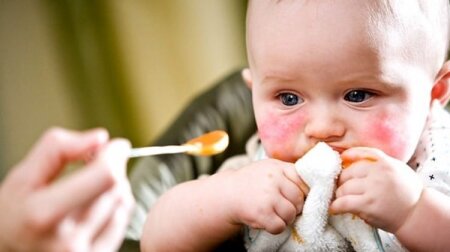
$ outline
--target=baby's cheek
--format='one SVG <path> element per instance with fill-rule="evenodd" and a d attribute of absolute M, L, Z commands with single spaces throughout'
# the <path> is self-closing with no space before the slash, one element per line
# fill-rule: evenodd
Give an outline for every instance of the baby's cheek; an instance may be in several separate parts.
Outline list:
<path fill-rule="evenodd" d="M 258 134 L 269 157 L 285 161 L 292 162 L 298 158 L 294 152 L 297 142 L 300 138 L 300 133 L 302 130 L 304 123 L 304 115 L 290 116 L 292 117 L 270 115 L 270 116 L 265 117 L 265 120 L 258 120 Z"/>
<path fill-rule="evenodd" d="M 368 146 L 374 147 L 378 148 L 387 154 L 398 159 L 404 159 L 404 155 L 407 149 L 408 143 L 407 139 L 405 137 L 406 132 L 403 126 L 404 122 L 393 116 L 381 115 L 372 118 L 369 123 L 366 128 L 367 140 L 369 141 Z"/>

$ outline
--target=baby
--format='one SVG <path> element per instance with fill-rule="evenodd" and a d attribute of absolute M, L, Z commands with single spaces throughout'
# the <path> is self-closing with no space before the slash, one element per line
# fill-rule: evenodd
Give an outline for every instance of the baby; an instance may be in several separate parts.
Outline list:
<path fill-rule="evenodd" d="M 247 20 L 247 43 L 249 68 L 243 71 L 244 78 L 251 89 L 260 145 L 256 144 L 257 152 L 269 158 L 251 162 L 236 169 L 226 169 L 207 178 L 180 184 L 162 196 L 149 213 L 141 244 L 143 251 L 194 251 L 211 250 L 219 244 L 238 235 L 245 226 L 275 234 L 282 233 L 301 213 L 308 189 L 296 173 L 294 163 L 318 142 L 325 142 L 340 154 L 345 166 L 339 178 L 335 198 L 330 207 L 330 212 L 355 214 L 380 231 L 383 245 L 386 250 L 402 250 L 442 251 L 450 247 L 450 179 L 449 141 L 436 142 L 436 136 L 450 136 L 450 118 L 442 108 L 449 100 L 450 62 L 445 62 L 449 40 L 449 2 L 445 0 L 382 0 L 352 0 L 342 1 L 320 0 L 249 0 Z"/>

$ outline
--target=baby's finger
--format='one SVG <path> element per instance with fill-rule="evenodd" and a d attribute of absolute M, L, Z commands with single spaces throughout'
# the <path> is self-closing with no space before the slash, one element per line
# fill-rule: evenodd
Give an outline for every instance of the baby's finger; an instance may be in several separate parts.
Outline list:
<path fill-rule="evenodd" d="M 277 215 L 273 214 L 274 215 L 267 216 L 266 220 L 264 222 L 263 226 L 266 231 L 272 234 L 278 234 L 282 232 L 283 232 L 286 227 L 286 222 L 281 218 Z"/>
<path fill-rule="evenodd" d="M 302 191 L 304 196 L 306 196 L 309 192 L 309 188 L 306 184 L 301 178 L 298 174 L 296 170 L 294 165 L 291 166 L 293 167 L 284 167 L 283 170 L 283 174 L 296 185 L 298 186 L 301 191 Z"/>
<path fill-rule="evenodd" d="M 281 199 L 275 204 L 274 209 L 276 213 L 285 223 L 285 225 L 290 225 L 295 219 L 297 215 L 297 210 L 296 206 L 289 201 L 285 199 Z"/>
<path fill-rule="evenodd" d="M 353 164 L 347 168 L 342 170 L 341 174 L 339 176 L 338 181 L 338 185 L 341 185 L 352 179 L 362 178 L 366 177 L 370 169 L 369 165 L 371 164 L 370 161 L 364 161 L 364 160 Z"/>
<path fill-rule="evenodd" d="M 348 195 L 343 197 L 337 198 L 331 203 L 329 209 L 332 214 L 337 214 L 350 213 L 358 215 L 362 210 L 362 206 L 364 206 L 364 202 L 365 202 L 361 196 L 362 195 Z"/>
<path fill-rule="evenodd" d="M 338 198 L 349 195 L 359 195 L 363 194 L 366 190 L 366 183 L 364 179 L 353 179 L 347 181 L 336 189 L 335 196 L 336 194 L 336 198 Z"/>
<path fill-rule="evenodd" d="M 281 185 L 280 190 L 280 191 L 284 198 L 285 198 L 295 206 L 297 214 L 301 213 L 303 207 L 304 201 L 305 196 L 301 189 L 300 190 L 299 186 L 293 183 L 285 183 Z"/>

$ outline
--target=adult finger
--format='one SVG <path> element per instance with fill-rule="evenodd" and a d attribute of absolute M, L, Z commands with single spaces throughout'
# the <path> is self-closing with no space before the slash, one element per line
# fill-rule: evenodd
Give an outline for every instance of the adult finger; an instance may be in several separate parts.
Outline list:
<path fill-rule="evenodd" d="M 126 180 L 127 176 L 126 177 L 126 172 L 128 157 L 130 150 L 131 146 L 129 141 L 125 139 L 115 139 L 106 146 L 99 151 L 96 156 L 92 163 L 88 165 L 88 168 L 92 166 L 96 166 L 98 163 L 104 166 L 112 171 L 118 181 L 122 181 Z"/>
<path fill-rule="evenodd" d="M 95 152 L 97 148 L 107 142 L 108 138 L 108 134 L 106 130 L 102 129 L 96 129 L 83 132 L 77 132 L 59 128 L 54 128 L 47 131 L 35 145 L 25 159 L 20 165 L 20 169 L 24 172 L 32 185 L 39 186 L 47 183 L 55 178 L 66 164 L 68 162 L 80 159 L 85 155 L 91 152 Z"/>
<path fill-rule="evenodd" d="M 53 225 L 70 212 L 92 203 L 98 197 L 112 187 L 118 180 L 118 173 L 123 173 L 126 165 L 126 157 L 129 153 L 130 145 L 128 141 L 122 140 L 115 140 L 105 146 L 100 153 L 99 158 L 95 160 L 85 168 L 78 171 L 74 174 L 61 180 L 56 183 L 51 185 L 44 190 L 39 191 L 33 198 L 35 202 L 34 206 L 40 206 L 35 208 L 34 214 L 43 226 L 51 227 Z"/>
<path fill-rule="evenodd" d="M 126 206 L 120 205 L 114 209 L 116 209 L 111 217 L 105 226 L 98 235 L 94 238 L 92 251 L 96 252 L 111 251 L 116 251 L 125 237 L 126 228 L 129 222 L 131 215 L 131 208 Z"/>
<path fill-rule="evenodd" d="M 120 200 L 116 204 L 115 211 L 107 223 L 102 228 L 98 230 L 97 234 L 93 240 L 94 247 L 93 251 L 114 251 L 120 244 L 123 239 L 127 226 L 131 217 L 131 214 L 134 208 L 135 202 L 129 184 L 122 184 L 117 187 L 116 193 L 120 196 Z"/>
<path fill-rule="evenodd" d="M 105 193 L 89 208 L 85 217 L 82 221 L 81 225 L 85 227 L 84 229 L 87 230 L 88 235 L 93 239 L 101 234 L 105 228 L 112 217 L 116 209 L 119 207 L 129 211 L 130 213 L 134 206 L 134 199 L 132 194 L 131 189 L 128 183 L 119 183 L 109 191 Z"/>
<path fill-rule="evenodd" d="M 63 218 L 71 212 L 79 209 L 91 203 L 100 195 L 114 185 L 115 178 L 107 169 L 82 169 L 67 177 L 47 187 L 35 192 L 27 201 L 28 216 L 31 216 L 31 221 L 36 228 L 43 230 L 50 229 Z"/>
<path fill-rule="evenodd" d="M 77 216 L 77 220 L 79 227 L 80 232 L 82 232 L 84 237 L 85 235 L 90 243 L 97 234 L 106 224 L 113 214 L 115 210 L 120 199 L 115 194 L 115 188 L 111 188 L 110 190 L 106 192 L 101 195 L 91 204 L 80 211 Z"/>

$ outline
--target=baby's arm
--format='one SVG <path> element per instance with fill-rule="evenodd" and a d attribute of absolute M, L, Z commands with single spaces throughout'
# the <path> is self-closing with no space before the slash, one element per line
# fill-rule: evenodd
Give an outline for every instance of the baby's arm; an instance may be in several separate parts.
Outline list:
<path fill-rule="evenodd" d="M 336 199 L 330 206 L 332 212 L 337 213 L 351 212 L 358 215 L 370 224 L 394 234 L 404 246 L 413 251 L 440 251 L 450 246 L 450 198 L 432 189 L 425 189 L 418 175 L 408 166 L 400 161 L 390 157 L 378 150 L 370 148 L 352 148 L 341 154 L 344 163 L 351 164 L 341 172 L 336 193 Z"/>
<path fill-rule="evenodd" d="M 244 224 L 256 228 L 264 229 L 272 233 L 280 233 L 292 222 L 303 207 L 304 195 L 300 188 L 302 182 L 296 172 L 293 164 L 269 159 L 256 162 L 238 170 L 228 170 L 209 177 L 181 184 L 173 188 L 161 197 L 150 212 L 144 230 L 141 247 L 143 251 L 197 251 L 210 250 L 222 242 L 237 234 Z"/>
<path fill-rule="evenodd" d="M 396 236 L 401 243 L 411 251 L 447 251 L 450 247 L 450 198 L 447 196 L 433 189 L 425 188 L 419 200 L 412 211 L 403 224 L 395 233 Z"/>

